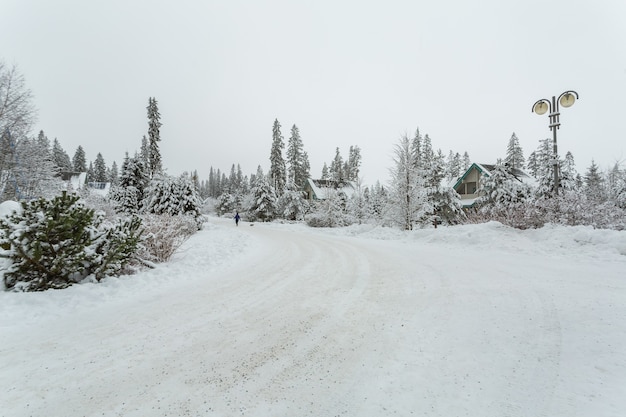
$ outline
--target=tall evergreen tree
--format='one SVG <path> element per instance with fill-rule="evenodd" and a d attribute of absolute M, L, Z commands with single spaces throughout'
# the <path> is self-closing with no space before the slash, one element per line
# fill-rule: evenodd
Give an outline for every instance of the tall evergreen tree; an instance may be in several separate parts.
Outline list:
<path fill-rule="evenodd" d="M 84 149 L 79 145 L 75 152 L 72 160 L 73 170 L 76 172 L 87 172 L 87 164 L 86 155 Z"/>
<path fill-rule="evenodd" d="M 308 176 L 308 171 L 306 166 L 309 162 L 304 158 L 308 158 L 303 149 L 303 143 L 297 126 L 294 124 L 291 130 L 291 135 L 288 142 L 286 158 L 287 156 L 288 170 L 288 181 L 294 184 L 298 188 L 302 187 Z"/>
<path fill-rule="evenodd" d="M 339 148 L 337 146 L 335 156 L 332 162 L 329 169 L 329 175 L 331 180 L 341 183 L 346 179 L 344 173 L 344 165 L 342 156 L 341 156 Z"/>
<path fill-rule="evenodd" d="M 109 172 L 109 176 L 108 179 L 112 186 L 113 185 L 117 185 L 119 182 L 119 170 L 117 165 L 115 161 L 113 161 L 111 168 Z"/>
<path fill-rule="evenodd" d="M 269 175 L 270 183 L 275 190 L 277 195 L 280 196 L 284 192 L 287 179 L 286 165 L 282 155 L 282 151 L 284 147 L 284 141 L 280 129 L 281 126 L 278 120 L 276 119 L 273 126 L 273 137 L 270 158 L 270 168 Z"/>
<path fill-rule="evenodd" d="M 250 205 L 248 208 L 248 213 L 252 220 L 271 221 L 276 216 L 277 204 L 277 197 L 274 188 L 267 180 L 260 167 L 259 166 L 252 191 L 253 197 Z"/>
<path fill-rule="evenodd" d="M 156 98 L 150 97 L 147 109 L 148 117 L 148 137 L 149 141 L 148 148 L 148 159 L 149 161 L 148 172 L 150 179 L 162 171 L 162 165 L 161 156 L 159 148 L 159 142 L 161 141 L 160 134 L 160 128 L 162 125 L 160 121 L 160 115 Z"/>
<path fill-rule="evenodd" d="M 349 151 L 349 155 L 347 163 L 347 169 L 346 176 L 348 181 L 358 181 L 359 177 L 361 162 L 361 155 L 360 151 L 361 151 L 359 147 L 355 145 L 356 146 L 350 146 Z"/>
<path fill-rule="evenodd" d="M 525 160 L 522 149 L 520 145 L 519 140 L 514 132 L 513 132 L 511 137 L 508 143 L 506 156 L 503 162 L 509 166 L 509 167 L 519 169 L 523 169 L 525 165 Z"/>
<path fill-rule="evenodd" d="M 144 164 L 144 166 L 148 167 L 150 163 L 150 146 L 149 146 L 147 137 L 144 134 L 142 137 L 141 146 L 139 154 L 139 156 L 142 160 Z"/>
<path fill-rule="evenodd" d="M 324 163 L 322 168 L 321 177 L 322 180 L 328 180 L 330 177 L 330 175 L 328 167 L 326 163 Z"/>
<path fill-rule="evenodd" d="M 455 153 L 451 150 L 448 155 L 447 165 L 446 170 L 446 177 L 450 180 L 454 180 L 458 178 L 461 174 L 461 168 L 462 170 L 461 163 L 462 165 L 461 157 L 459 153 Z"/>
<path fill-rule="evenodd" d="M 61 171 L 67 172 L 72 171 L 72 164 L 69 156 L 61 146 L 57 138 L 55 138 L 53 142 L 52 149 L 52 154 L 53 160 L 56 165 L 59 169 Z"/>
<path fill-rule="evenodd" d="M 107 169 L 106 164 L 103 157 L 101 153 L 98 153 L 95 161 L 93 167 L 93 172 L 94 176 L 90 181 L 99 182 L 107 182 L 108 177 L 107 176 Z"/>
<path fill-rule="evenodd" d="M 590 200 L 597 203 L 604 202 L 606 199 L 606 193 L 604 187 L 604 180 L 599 169 L 594 160 L 592 162 L 584 176 L 584 189 L 585 193 Z"/>
<path fill-rule="evenodd" d="M 471 165 L 471 160 L 467 151 L 465 151 L 463 155 L 462 170 L 464 172 L 468 170 Z"/>
<path fill-rule="evenodd" d="M 112 201 L 116 202 L 116 209 L 119 213 L 132 214 L 139 212 L 145 196 L 145 190 L 149 182 L 147 171 L 141 158 L 137 155 L 131 158 L 127 155 L 122 165 L 122 169 L 118 186 L 111 190 L 109 195 Z"/>
<path fill-rule="evenodd" d="M 564 160 L 561 164 L 561 173 L 560 184 L 561 188 L 567 191 L 577 189 L 577 179 L 579 175 L 575 168 L 574 158 L 571 152 L 568 151 L 565 156 Z"/>

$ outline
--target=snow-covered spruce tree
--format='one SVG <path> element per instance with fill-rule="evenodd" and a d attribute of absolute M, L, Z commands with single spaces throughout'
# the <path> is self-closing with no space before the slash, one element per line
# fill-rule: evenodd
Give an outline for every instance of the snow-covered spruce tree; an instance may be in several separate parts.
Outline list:
<path fill-rule="evenodd" d="M 270 165 L 269 178 L 270 184 L 278 196 L 282 195 L 286 186 L 287 178 L 286 165 L 282 155 L 282 151 L 284 147 L 284 141 L 280 129 L 281 126 L 277 119 L 276 119 L 273 125 L 272 139 L 272 143 L 270 155 Z"/>
<path fill-rule="evenodd" d="M 377 180 L 376 184 L 369 189 L 369 193 L 366 196 L 367 218 L 378 224 L 383 224 L 386 217 L 386 208 L 390 206 L 388 203 L 388 194 L 386 189 Z"/>
<path fill-rule="evenodd" d="M 622 209 L 626 209 L 626 170 L 621 168 L 620 163 L 615 163 L 614 167 L 612 168 L 607 177 L 609 199 L 614 202 L 616 206 Z"/>
<path fill-rule="evenodd" d="M 291 135 L 288 142 L 286 157 L 288 166 L 288 171 L 287 182 L 293 184 L 298 188 L 302 187 L 309 176 L 309 168 L 308 155 L 304 152 L 302 139 L 301 139 L 298 127 L 294 124 L 291 130 Z"/>
<path fill-rule="evenodd" d="M 553 196 L 554 192 L 554 159 L 552 139 L 548 138 L 547 139 L 541 140 L 538 149 L 531 155 L 532 159 L 529 163 L 529 167 L 538 181 L 538 185 L 534 192 L 537 198 L 545 198 Z"/>
<path fill-rule="evenodd" d="M 330 179 L 330 176 L 329 169 L 326 163 L 324 163 L 322 168 L 321 177 L 322 180 L 326 180 Z"/>
<path fill-rule="evenodd" d="M 119 184 L 119 170 L 116 162 L 114 161 L 113 161 L 109 174 L 108 181 L 114 186 Z"/>
<path fill-rule="evenodd" d="M 361 163 L 361 151 L 359 147 L 355 145 L 356 146 L 350 146 L 349 151 L 349 155 L 346 167 L 345 174 L 347 180 L 356 182 L 359 180 L 359 176 Z"/>
<path fill-rule="evenodd" d="M 161 141 L 160 134 L 160 128 L 162 125 L 160 121 L 160 115 L 156 98 L 150 97 L 148 107 L 147 105 L 148 121 L 148 138 L 149 142 L 148 147 L 148 159 L 149 163 L 148 167 L 148 173 L 150 179 L 162 171 L 162 167 L 161 156 L 159 148 L 159 142 Z"/>
<path fill-rule="evenodd" d="M 574 158 L 571 152 L 568 151 L 565 156 L 565 160 L 561 162 L 560 183 L 560 189 L 564 191 L 576 190 L 578 187 L 578 181 L 579 175 L 575 168 Z"/>
<path fill-rule="evenodd" d="M 280 216 L 285 219 L 295 221 L 304 219 L 305 214 L 309 212 L 310 208 L 308 202 L 304 199 L 303 192 L 299 191 L 299 187 L 297 187 L 292 183 L 288 183 L 286 191 L 278 200 L 277 204 Z"/>
<path fill-rule="evenodd" d="M 607 194 L 605 188 L 604 179 L 598 167 L 593 159 L 592 162 L 584 176 L 584 191 L 588 198 L 596 203 L 601 203 L 607 200 Z"/>
<path fill-rule="evenodd" d="M 146 196 L 143 205 L 143 212 L 151 214 L 175 216 L 180 215 L 189 216 L 195 220 L 199 230 L 204 222 L 200 210 L 202 203 L 199 197 L 198 192 L 192 180 L 187 173 L 185 173 L 177 178 L 160 174 L 153 178 L 146 190 Z"/>
<path fill-rule="evenodd" d="M 504 162 L 506 165 L 507 163 L 509 167 L 519 169 L 523 169 L 525 165 L 525 160 L 522 149 L 520 145 L 519 140 L 514 131 L 508 143 L 506 155 Z"/>
<path fill-rule="evenodd" d="M 249 207 L 247 209 L 247 215 L 251 221 L 271 221 L 276 217 L 277 205 L 277 197 L 274 189 L 263 174 L 259 174 L 258 172 L 255 179 L 256 181 L 251 191 L 252 196 Z"/>
<path fill-rule="evenodd" d="M 329 179 L 338 182 L 336 183 L 341 183 L 347 179 L 344 172 L 344 165 L 342 156 L 341 156 L 339 148 L 337 146 L 334 159 L 331 163 L 329 170 Z"/>
<path fill-rule="evenodd" d="M 471 160 L 467 151 L 465 151 L 463 155 L 462 164 L 462 172 L 464 172 L 468 170 L 471 165 Z"/>
<path fill-rule="evenodd" d="M 230 213 L 234 213 L 237 209 L 237 204 L 236 200 L 234 196 L 228 192 L 223 192 L 217 199 L 215 206 L 216 214 L 220 216 Z"/>
<path fill-rule="evenodd" d="M 51 200 L 40 199 L 22 203 L 22 211 L 5 218 L 0 218 L 0 256 L 9 259 L 10 265 L 4 276 L 5 287 L 10 290 L 23 291 L 38 291 L 54 288 L 64 288 L 92 274 L 98 281 L 105 276 L 120 273 L 133 256 L 141 239 L 141 221 L 136 216 L 113 225 L 103 225 L 102 215 L 96 215 L 93 209 L 84 208 L 77 195 L 69 195 L 65 192 Z"/>
<path fill-rule="evenodd" d="M 79 145 L 74 154 L 72 161 L 72 167 L 75 172 L 87 172 L 87 164 L 86 155 L 84 149 Z"/>
<path fill-rule="evenodd" d="M 351 219 L 351 223 L 356 223 L 361 224 L 369 221 L 369 217 L 368 198 L 366 198 L 366 194 L 369 198 L 369 191 L 367 188 L 363 190 L 360 183 L 360 180 L 357 180 L 357 188 L 355 193 L 348 199 L 347 206 L 346 210 L 348 215 Z"/>
<path fill-rule="evenodd" d="M 147 171 L 141 159 L 137 156 L 131 158 L 127 155 L 122 166 L 122 170 L 118 186 L 112 187 L 109 193 L 109 197 L 114 204 L 118 213 L 123 213 L 129 215 L 139 213 L 149 180 L 147 176 Z"/>
<path fill-rule="evenodd" d="M 105 161 L 101 153 L 98 153 L 94 163 L 94 177 L 90 179 L 90 181 L 99 182 L 107 182 L 107 170 Z"/>
<path fill-rule="evenodd" d="M 53 160 L 59 171 L 68 172 L 72 171 L 72 164 L 69 156 L 62 147 L 56 137 L 53 142 L 52 149 L 52 154 Z M 43 134 L 43 131 L 40 131 L 40 134 Z"/>
<path fill-rule="evenodd" d="M 461 174 L 461 157 L 459 153 L 455 153 L 451 150 L 448 155 L 448 158 L 446 168 L 446 178 L 450 181 L 457 179 Z"/>

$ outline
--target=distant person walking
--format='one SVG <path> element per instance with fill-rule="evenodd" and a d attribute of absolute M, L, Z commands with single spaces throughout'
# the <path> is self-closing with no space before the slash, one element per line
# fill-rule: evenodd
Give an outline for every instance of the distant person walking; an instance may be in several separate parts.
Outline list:
<path fill-rule="evenodd" d="M 236 212 L 236 215 L 234 217 L 236 224 L 237 227 L 240 220 L 241 217 L 240 216 L 238 212 Z"/>

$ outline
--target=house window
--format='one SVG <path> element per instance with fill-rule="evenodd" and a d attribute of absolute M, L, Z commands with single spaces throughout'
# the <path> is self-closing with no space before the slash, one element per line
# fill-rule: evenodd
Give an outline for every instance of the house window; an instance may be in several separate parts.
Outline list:
<path fill-rule="evenodd" d="M 475 194 L 477 190 L 477 183 L 475 182 L 466 182 L 468 183 L 463 183 L 459 185 L 459 186 L 456 190 L 458 194 L 462 195 Z"/>

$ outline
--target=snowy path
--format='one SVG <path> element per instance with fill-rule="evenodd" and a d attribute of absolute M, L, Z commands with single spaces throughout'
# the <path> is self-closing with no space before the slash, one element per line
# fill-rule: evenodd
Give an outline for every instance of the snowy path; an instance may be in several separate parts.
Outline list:
<path fill-rule="evenodd" d="M 116 288 L 115 279 L 104 285 L 83 285 L 59 295 L 3 294 L 5 319 L 0 322 L 0 415 L 5 416 L 388 416 L 617 416 L 626 414 L 626 354 L 625 259 L 556 254 L 543 255 L 537 250 L 495 244 L 491 252 L 451 242 L 360 239 L 314 232 L 301 227 L 261 224 L 238 227 L 213 218 L 214 227 L 198 233 L 170 266 L 141 274 L 136 281 L 156 283 L 143 291 L 127 280 L 133 295 Z M 231 252 L 243 248 L 234 258 L 224 257 L 222 264 L 213 264 L 210 242 L 226 228 L 232 237 Z M 5 316 L 17 296 L 33 307 L 20 324 Z"/>

